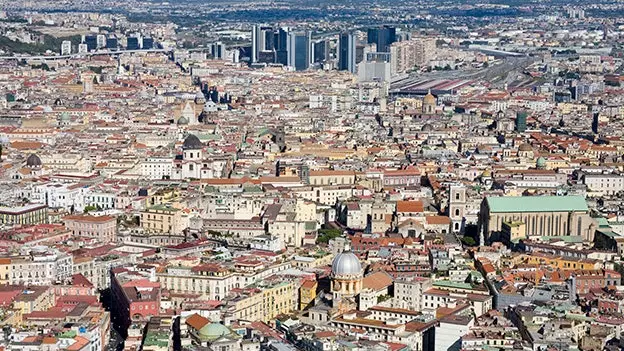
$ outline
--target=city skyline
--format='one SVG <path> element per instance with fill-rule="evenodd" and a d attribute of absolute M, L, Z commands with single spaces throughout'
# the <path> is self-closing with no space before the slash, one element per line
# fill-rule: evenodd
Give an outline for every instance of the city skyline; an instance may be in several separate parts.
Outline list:
<path fill-rule="evenodd" d="M 64 351 L 343 351 L 622 350 L 624 313 L 624 5 L 611 1 L 567 2 L 359 1 L 147 1 L 0 1 L 0 297 L 1 349 Z"/>

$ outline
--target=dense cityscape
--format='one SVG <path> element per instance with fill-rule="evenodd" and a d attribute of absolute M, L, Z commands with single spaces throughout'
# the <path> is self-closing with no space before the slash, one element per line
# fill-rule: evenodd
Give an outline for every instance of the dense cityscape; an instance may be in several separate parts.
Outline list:
<path fill-rule="evenodd" d="M 455 1 L 330 1 L 68 0 L 0 1 L 0 351 L 359 351 L 624 350 L 624 2 Z"/>

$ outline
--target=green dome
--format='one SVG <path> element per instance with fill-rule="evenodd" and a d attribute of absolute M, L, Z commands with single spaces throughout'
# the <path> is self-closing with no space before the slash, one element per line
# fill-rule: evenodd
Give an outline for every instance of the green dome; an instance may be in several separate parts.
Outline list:
<path fill-rule="evenodd" d="M 543 157 L 539 157 L 536 162 L 536 166 L 539 168 L 544 168 L 546 165 L 546 159 Z"/>
<path fill-rule="evenodd" d="M 201 328 L 199 331 L 200 336 L 207 339 L 218 339 L 219 337 L 228 335 L 232 333 L 230 329 L 223 325 L 219 323 L 210 323 Z"/>

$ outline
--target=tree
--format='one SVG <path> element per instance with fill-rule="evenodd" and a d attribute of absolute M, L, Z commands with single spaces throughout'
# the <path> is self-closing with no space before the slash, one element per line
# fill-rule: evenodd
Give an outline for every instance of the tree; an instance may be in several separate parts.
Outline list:
<path fill-rule="evenodd" d="M 98 207 L 97 206 L 89 205 L 87 206 L 85 206 L 84 211 L 85 214 L 91 211 L 94 211 L 98 209 Z"/>
<path fill-rule="evenodd" d="M 319 234 L 317 238 L 317 243 L 323 243 L 327 244 L 330 240 L 341 236 L 342 235 L 342 231 L 338 229 L 319 229 Z"/>
<path fill-rule="evenodd" d="M 476 246 L 476 242 L 475 239 L 469 236 L 465 236 L 461 238 L 462 243 L 468 246 Z"/>
<path fill-rule="evenodd" d="M 377 297 L 377 303 L 379 304 L 392 298 L 390 295 L 384 294 L 386 295 L 381 295 Z"/>

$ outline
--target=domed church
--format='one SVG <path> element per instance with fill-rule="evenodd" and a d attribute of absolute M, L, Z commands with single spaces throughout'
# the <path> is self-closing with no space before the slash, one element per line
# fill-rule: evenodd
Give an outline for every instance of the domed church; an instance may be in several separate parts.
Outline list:
<path fill-rule="evenodd" d="M 308 317 L 308 322 L 314 325 L 325 325 L 334 317 L 348 311 L 359 310 L 364 311 L 377 304 L 380 296 L 389 294 L 389 289 L 393 283 L 392 277 L 385 272 L 379 270 L 364 277 L 364 268 L 357 255 L 348 248 L 335 256 L 331 264 L 330 283 L 330 291 L 321 291 L 316 297 L 312 306 L 307 309 Z"/>
<path fill-rule="evenodd" d="M 347 250 L 337 255 L 332 262 L 331 275 L 331 290 L 334 300 L 339 300 L 342 298 L 353 298 L 359 294 L 362 289 L 363 271 L 361 264 L 357 256 L 349 250 Z"/>
<path fill-rule="evenodd" d="M 200 124 L 199 117 L 205 107 L 206 101 L 204 94 L 199 90 L 193 100 L 188 99 L 183 101 L 174 112 L 174 118 L 177 125 L 180 126 L 193 125 Z"/>
<path fill-rule="evenodd" d="M 424 96 L 422 104 L 422 113 L 425 114 L 435 114 L 436 110 L 436 97 L 432 94 L 430 90 L 429 90 L 427 94 Z"/>
<path fill-rule="evenodd" d="M 198 314 L 194 314 L 187 317 L 184 322 L 187 327 L 186 329 L 193 345 L 198 348 L 204 349 L 237 351 L 242 349 L 241 339 L 239 335 L 223 324 L 212 322 L 208 319 Z"/>

